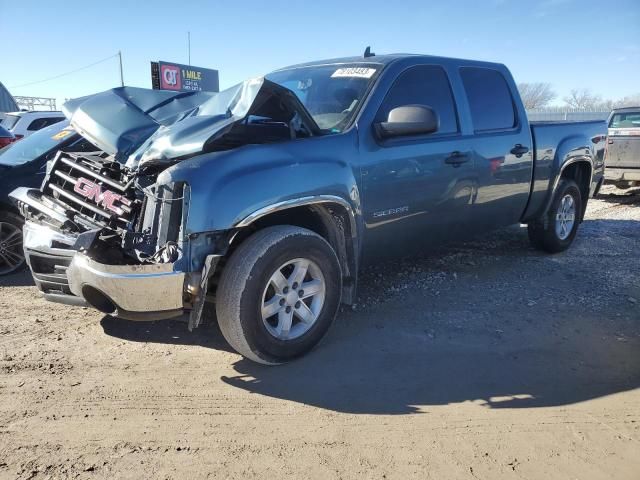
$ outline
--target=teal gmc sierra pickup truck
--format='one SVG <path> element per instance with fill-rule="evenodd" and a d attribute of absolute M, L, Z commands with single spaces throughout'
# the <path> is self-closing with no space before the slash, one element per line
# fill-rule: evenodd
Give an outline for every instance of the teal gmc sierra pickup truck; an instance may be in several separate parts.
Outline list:
<path fill-rule="evenodd" d="M 313 62 L 284 68 L 217 93 L 197 92 L 184 93 L 123 87 L 66 102 L 64 111 L 75 133 L 95 147 L 94 151 L 60 151 L 49 161 L 41 189 L 17 188 L 10 195 L 25 221 L 23 232 L 25 255 L 37 285 L 49 301 L 93 306 L 103 313 L 137 321 L 184 317 L 193 329 L 202 322 L 204 302 L 214 302 L 217 321 L 230 346 L 249 359 L 266 364 L 284 363 L 310 351 L 328 331 L 342 303 L 354 303 L 359 269 L 389 256 L 405 256 L 452 239 L 465 240 L 474 234 L 514 224 L 526 224 L 534 247 L 552 253 L 564 251 L 574 240 L 589 198 L 597 192 L 603 180 L 607 127 L 605 121 L 530 123 L 509 70 L 502 64 L 422 55 L 374 55 L 367 51 L 363 56 Z"/>

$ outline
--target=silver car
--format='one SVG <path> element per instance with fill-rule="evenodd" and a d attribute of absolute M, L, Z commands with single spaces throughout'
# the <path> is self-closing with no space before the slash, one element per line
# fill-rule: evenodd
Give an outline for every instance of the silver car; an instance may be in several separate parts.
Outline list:
<path fill-rule="evenodd" d="M 640 107 L 631 107 L 613 110 L 609 118 L 608 129 L 608 147 L 606 161 L 605 179 L 609 183 L 613 183 L 619 188 L 628 188 L 640 185 Z"/>

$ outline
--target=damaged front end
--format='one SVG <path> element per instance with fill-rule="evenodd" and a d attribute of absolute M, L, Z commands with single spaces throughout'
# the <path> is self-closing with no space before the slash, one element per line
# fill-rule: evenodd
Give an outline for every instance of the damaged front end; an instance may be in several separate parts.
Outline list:
<path fill-rule="evenodd" d="M 138 175 L 107 156 L 60 152 L 52 162 L 41 190 L 19 189 L 12 193 L 15 202 L 27 220 L 25 227 L 25 253 L 36 283 L 50 300 L 77 304 L 82 299 L 102 312 L 130 319 L 160 319 L 182 315 L 185 305 L 184 287 L 188 270 L 189 239 L 183 233 L 188 204 L 189 188 L 184 184 L 155 185 L 155 175 Z"/>
<path fill-rule="evenodd" d="M 75 130 L 97 147 L 97 152 L 59 152 L 49 166 L 41 190 L 21 188 L 10 194 L 27 221 L 25 227 L 25 254 L 37 285 L 49 300 L 74 304 L 87 303 L 105 313 L 133 320 L 151 320 L 175 317 L 191 312 L 190 327 L 198 326 L 207 291 L 207 285 L 234 232 L 188 232 L 186 228 L 191 194 L 190 186 L 182 182 L 163 182 L 162 172 L 176 163 L 204 153 L 233 149 L 250 144 L 277 142 L 318 134 L 318 127 L 291 91 L 263 79 L 248 81 L 221 93 L 186 93 L 164 92 L 124 87 L 69 102 L 63 107 Z"/>

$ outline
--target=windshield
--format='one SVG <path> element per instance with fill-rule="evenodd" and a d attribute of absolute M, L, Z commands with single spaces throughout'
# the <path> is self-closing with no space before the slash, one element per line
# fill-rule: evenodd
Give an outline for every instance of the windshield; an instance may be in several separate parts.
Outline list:
<path fill-rule="evenodd" d="M 13 128 L 20 118 L 19 116 L 7 114 L 3 114 L 5 115 L 0 115 L 0 123 L 5 129 L 10 130 Z"/>
<path fill-rule="evenodd" d="M 631 112 L 619 113 L 614 114 L 611 120 L 609 127 L 612 128 L 640 128 L 640 110 L 635 112 Z"/>
<path fill-rule="evenodd" d="M 360 107 L 369 89 L 379 72 L 381 66 L 374 64 L 351 64 L 343 65 L 311 66 L 278 71 L 267 75 L 267 79 L 293 91 L 321 129 L 334 133 L 338 133 L 342 131 L 348 126 Z"/>
<path fill-rule="evenodd" d="M 57 147 L 66 140 L 76 133 L 69 125 L 69 121 L 64 121 L 40 130 L 25 138 L 0 149 L 0 165 L 9 165 L 14 166 L 26 163 L 35 159 Z"/>

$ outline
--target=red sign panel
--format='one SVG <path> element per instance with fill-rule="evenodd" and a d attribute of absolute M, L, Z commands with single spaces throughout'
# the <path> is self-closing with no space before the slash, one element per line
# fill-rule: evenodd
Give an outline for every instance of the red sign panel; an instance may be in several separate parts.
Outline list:
<path fill-rule="evenodd" d="M 173 90 L 180 91 L 182 87 L 180 67 L 166 64 L 160 64 L 160 83 L 161 89 L 166 90 Z"/>

